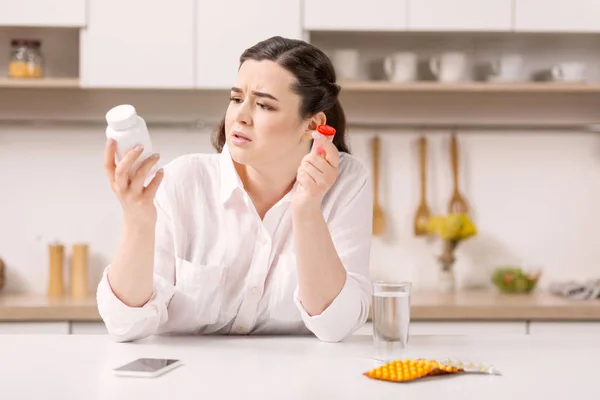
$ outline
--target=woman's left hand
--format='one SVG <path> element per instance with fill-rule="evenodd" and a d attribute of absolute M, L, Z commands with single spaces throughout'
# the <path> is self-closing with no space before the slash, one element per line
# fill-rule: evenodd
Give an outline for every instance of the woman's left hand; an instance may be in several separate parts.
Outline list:
<path fill-rule="evenodd" d="M 337 179 L 338 171 L 339 152 L 333 143 L 324 136 L 317 132 L 313 133 L 314 142 L 312 151 L 304 157 L 297 171 L 297 178 L 298 185 L 293 200 L 294 206 L 298 207 L 311 206 L 319 208 L 323 198 L 329 189 Z M 324 154 L 319 154 L 316 149 L 323 150 Z"/>

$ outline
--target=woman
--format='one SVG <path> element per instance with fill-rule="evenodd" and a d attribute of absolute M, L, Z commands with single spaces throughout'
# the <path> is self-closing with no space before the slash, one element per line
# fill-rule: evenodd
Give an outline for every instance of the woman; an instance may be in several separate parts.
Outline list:
<path fill-rule="evenodd" d="M 349 154 L 345 133 L 345 116 L 339 101 L 334 69 L 326 55 L 313 46 L 302 41 L 273 37 L 248 49 L 242 54 L 236 82 L 231 91 L 231 101 L 213 142 L 220 154 L 196 154 L 182 156 L 169 163 L 144 189 L 144 179 L 159 157 L 146 160 L 131 179 L 125 174 L 142 150 L 132 151 L 116 166 L 114 160 L 115 144 L 109 142 L 105 152 L 105 167 L 112 188 L 122 205 L 124 222 L 122 236 L 114 260 L 104 273 L 97 292 L 99 311 L 111 336 L 118 341 L 128 341 L 163 333 L 242 334 L 291 334 L 312 333 L 322 341 L 337 342 L 350 335 L 366 321 L 370 303 L 369 260 L 370 256 L 372 199 L 367 171 Z M 332 142 L 315 133 L 319 124 L 328 124 L 337 130 Z M 313 149 L 313 141 L 326 152 L 322 156 Z"/>

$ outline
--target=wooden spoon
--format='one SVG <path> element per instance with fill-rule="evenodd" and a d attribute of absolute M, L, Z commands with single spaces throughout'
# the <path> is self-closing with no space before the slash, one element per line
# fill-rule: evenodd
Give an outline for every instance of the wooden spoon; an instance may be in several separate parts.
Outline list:
<path fill-rule="evenodd" d="M 427 204 L 426 197 L 426 164 L 427 144 L 427 140 L 423 135 L 419 140 L 420 166 L 420 175 L 421 195 L 420 202 L 415 215 L 414 222 L 414 232 L 416 236 L 421 236 L 427 234 L 426 225 L 430 216 L 430 210 Z"/>
<path fill-rule="evenodd" d="M 380 141 L 378 136 L 375 136 L 372 140 L 372 150 L 373 172 L 373 192 L 373 235 L 380 236 L 384 233 L 386 227 L 384 214 L 381 206 L 379 203 L 379 165 Z"/>
<path fill-rule="evenodd" d="M 451 163 L 453 175 L 453 187 L 454 185 L 453 193 L 448 205 L 448 213 L 459 213 L 468 214 L 468 206 L 466 201 L 459 191 L 458 183 L 459 179 L 458 174 L 458 147 L 456 135 L 453 131 L 451 138 Z"/>

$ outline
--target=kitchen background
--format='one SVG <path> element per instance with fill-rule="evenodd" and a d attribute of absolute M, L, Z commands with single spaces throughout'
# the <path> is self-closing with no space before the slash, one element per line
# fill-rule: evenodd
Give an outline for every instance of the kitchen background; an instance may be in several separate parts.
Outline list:
<path fill-rule="evenodd" d="M 542 270 L 540 286 L 547 289 L 552 282 L 583 281 L 600 278 L 598 226 L 600 219 L 600 135 L 593 130 L 600 119 L 600 25 L 597 21 L 600 5 L 596 0 L 379 0 L 349 2 L 338 0 L 234 0 L 226 6 L 194 0 L 173 0 L 167 4 L 134 0 L 117 4 L 117 0 L 23 0 L 19 3 L 0 0 L 0 53 L 6 56 L 0 67 L 0 257 L 5 263 L 5 293 L 46 293 L 50 276 L 49 244 L 55 241 L 65 246 L 65 286 L 68 278 L 71 246 L 80 242 L 89 245 L 89 284 L 93 291 L 119 240 L 121 218 L 119 204 L 109 188 L 102 165 L 106 111 L 117 104 L 132 103 L 148 123 L 154 145 L 164 163 L 189 152 L 213 152 L 209 142 L 210 132 L 225 110 L 241 51 L 272 34 L 307 39 L 330 54 L 340 75 L 341 99 L 349 120 L 352 151 L 372 172 L 372 137 L 381 138 L 379 199 L 385 216 L 386 232 L 373 238 L 372 279 L 411 280 L 416 291 L 439 287 L 440 239 L 413 235 L 413 220 L 420 198 L 418 138 L 427 137 L 427 200 L 432 214 L 445 214 L 453 190 L 450 157 L 450 133 L 455 132 L 458 140 L 459 186 L 470 207 L 470 216 L 479 233 L 458 246 L 455 268 L 458 288 L 491 287 L 493 269 L 506 265 Z M 41 47 L 27 50 L 41 53 L 41 77 L 11 78 L 12 39 L 40 39 Z M 442 74 L 436 77 L 429 66 L 431 57 L 449 52 L 461 54 L 441 63 Z M 505 60 L 499 76 L 484 75 L 487 61 Z M 402 51 L 391 74 L 385 75 L 384 58 Z"/>

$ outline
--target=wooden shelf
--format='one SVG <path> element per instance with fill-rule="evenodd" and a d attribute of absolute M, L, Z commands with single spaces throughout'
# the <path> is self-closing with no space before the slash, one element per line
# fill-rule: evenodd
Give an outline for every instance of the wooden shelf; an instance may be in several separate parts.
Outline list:
<path fill-rule="evenodd" d="M 440 93 L 515 93 L 519 94 L 536 93 L 596 93 L 600 94 L 600 84 L 596 83 L 575 83 L 553 82 L 523 82 L 513 83 L 473 82 L 449 83 L 430 82 L 426 81 L 422 82 L 398 83 L 383 81 L 342 81 L 340 84 L 344 92 L 417 92 Z"/>
<path fill-rule="evenodd" d="M 38 78 L 17 79 L 5 77 L 0 77 L 0 88 L 45 88 L 49 89 L 76 88 L 80 88 L 80 83 L 78 78 L 44 78 L 36 79 Z"/>
<path fill-rule="evenodd" d="M 401 83 L 382 81 L 340 81 L 343 92 L 371 92 L 442 93 L 513 93 L 517 94 L 540 93 L 573 94 L 581 93 L 600 94 L 600 83 L 574 83 L 552 82 L 529 82 L 507 83 L 477 82 L 444 83 L 425 81 L 421 82 Z M 13 79 L 5 77 L 0 77 L 0 88 L 76 89 L 81 88 L 79 78 L 74 78 Z"/>

